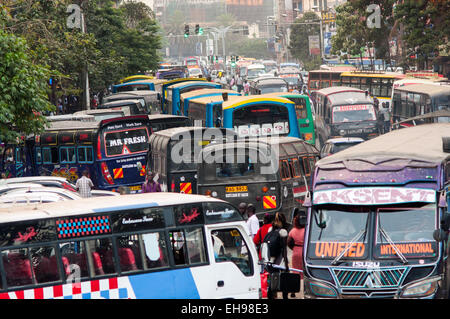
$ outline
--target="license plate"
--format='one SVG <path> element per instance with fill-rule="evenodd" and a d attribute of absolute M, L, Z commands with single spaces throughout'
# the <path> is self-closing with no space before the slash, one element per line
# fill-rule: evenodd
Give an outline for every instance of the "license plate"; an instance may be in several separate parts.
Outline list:
<path fill-rule="evenodd" d="M 229 187 L 225 187 L 227 193 L 228 192 L 247 192 L 248 190 L 248 186 L 231 186 Z"/>
<path fill-rule="evenodd" d="M 136 185 L 138 186 L 130 186 L 130 191 L 134 191 L 141 190 L 141 185 Z"/>

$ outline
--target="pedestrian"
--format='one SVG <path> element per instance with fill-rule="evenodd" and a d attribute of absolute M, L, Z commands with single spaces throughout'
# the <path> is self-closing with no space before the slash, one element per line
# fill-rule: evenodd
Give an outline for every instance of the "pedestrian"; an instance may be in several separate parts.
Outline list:
<path fill-rule="evenodd" d="M 271 265 L 277 265 L 288 270 L 287 249 L 286 241 L 288 236 L 286 219 L 284 215 L 279 212 L 276 212 L 272 225 L 264 239 L 264 243 L 267 243 L 269 255 L 269 261 Z M 268 288 L 267 295 L 268 299 L 274 299 L 276 296 L 276 292 L 272 290 L 270 282 Z M 280 272 L 280 268 L 275 268 L 269 265 L 267 269 L 269 273 L 269 278 L 273 276 L 271 275 L 276 272 Z M 288 293 L 283 291 L 283 299 L 288 299 Z"/>
<path fill-rule="evenodd" d="M 154 176 L 153 172 L 149 170 L 147 173 L 145 182 L 143 183 L 142 188 L 142 192 L 144 193 L 157 192 L 161 192 L 161 187 L 159 183 L 155 181 L 154 180 Z"/>
<path fill-rule="evenodd" d="M 274 215 L 266 212 L 263 218 L 263 225 L 259 228 L 257 233 L 253 239 L 253 241 L 256 247 L 259 254 L 259 260 L 261 260 L 261 251 L 260 246 L 262 245 L 263 241 L 269 230 L 272 226 L 272 222 L 274 218 Z"/>
<path fill-rule="evenodd" d="M 63 114 L 63 106 L 61 102 L 58 102 L 57 109 L 58 107 L 58 114 Z"/>
<path fill-rule="evenodd" d="M 237 89 L 238 93 L 242 93 L 241 92 L 243 89 L 243 82 L 241 77 L 239 76 L 237 76 L 236 85 L 237 85 Z"/>
<path fill-rule="evenodd" d="M 304 226 L 305 226 L 302 218 L 297 214 L 293 220 L 293 227 L 289 233 L 287 241 L 287 246 L 293 251 L 292 256 L 292 267 L 296 269 L 303 270 L 303 257 L 304 235 L 305 231 Z M 303 274 L 304 273 L 300 272 L 301 277 L 303 280 Z"/>
<path fill-rule="evenodd" d="M 250 238 L 251 236 L 252 241 L 253 239 L 257 233 L 260 227 L 259 225 L 259 221 L 256 215 L 256 209 L 254 205 L 250 204 L 249 204 L 247 208 L 247 217 L 248 215 L 247 223 L 247 227 Z"/>
<path fill-rule="evenodd" d="M 77 180 L 76 184 L 76 188 L 79 193 L 81 197 L 86 198 L 91 197 L 91 191 L 94 186 L 92 180 L 88 177 L 89 173 L 89 172 L 86 168 L 82 173 L 82 177 Z"/>
<path fill-rule="evenodd" d="M 243 87 L 245 97 L 246 96 L 248 96 L 250 92 L 250 86 L 248 82 L 248 80 L 245 80 Z"/>
<path fill-rule="evenodd" d="M 246 213 L 247 208 L 247 204 L 245 202 L 241 202 L 238 207 L 238 209 L 241 215 L 242 216 L 244 217 Z"/>

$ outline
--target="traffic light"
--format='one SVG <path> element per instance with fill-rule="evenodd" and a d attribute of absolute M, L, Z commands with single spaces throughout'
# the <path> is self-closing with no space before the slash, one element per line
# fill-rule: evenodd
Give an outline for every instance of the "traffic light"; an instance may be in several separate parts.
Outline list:
<path fill-rule="evenodd" d="M 233 56 L 231 58 L 231 67 L 233 67 L 233 69 L 236 65 L 236 58 L 237 57 Z"/>
<path fill-rule="evenodd" d="M 189 37 L 189 31 L 190 33 L 189 27 L 190 26 L 186 24 L 185 27 L 184 36 L 185 38 Z"/>
<path fill-rule="evenodd" d="M 202 35 L 203 33 L 203 28 L 199 27 L 198 35 Z"/>
<path fill-rule="evenodd" d="M 199 32 L 199 24 L 196 24 L 195 27 L 195 34 L 197 34 L 198 36 Z"/>

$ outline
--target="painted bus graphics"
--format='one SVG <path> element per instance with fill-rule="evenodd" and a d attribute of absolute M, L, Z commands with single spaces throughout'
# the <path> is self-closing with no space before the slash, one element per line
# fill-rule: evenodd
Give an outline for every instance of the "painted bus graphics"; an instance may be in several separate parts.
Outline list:
<path fill-rule="evenodd" d="M 244 220 L 236 208 L 223 201 L 204 196 L 168 193 L 113 196 L 107 200 L 97 198 L 1 209 L 0 228 L 3 235 L 0 241 L 0 252 L 2 259 L 0 266 L 0 299 L 145 299 L 260 298 L 261 286 L 257 252 L 246 231 Z"/>
<path fill-rule="evenodd" d="M 224 89 L 220 89 L 204 88 L 206 89 L 201 89 L 184 93 L 180 95 L 180 104 L 182 108 L 182 114 L 186 116 L 190 115 L 189 114 L 188 107 L 189 109 L 189 101 L 193 99 L 212 96 L 221 95 L 226 92 L 229 96 L 240 96 L 241 94 L 233 90 Z"/>
<path fill-rule="evenodd" d="M 34 172 L 34 166 L 32 165 L 33 155 L 30 151 L 31 148 L 30 145 L 31 142 L 23 137 L 20 143 L 14 144 L 9 143 L 5 143 L 3 148 L 0 148 L 0 173 L 4 175 L 5 178 L 21 177 L 28 176 L 32 176 Z"/>
<path fill-rule="evenodd" d="M 256 95 L 252 96 L 234 97 L 224 102 L 222 106 L 223 110 L 223 122 L 222 127 L 235 130 L 240 137 L 246 137 L 269 136 L 273 135 L 286 136 L 301 138 L 295 111 L 295 104 L 286 98 Z"/>
<path fill-rule="evenodd" d="M 181 101 L 180 96 L 184 93 L 206 88 L 217 89 L 221 89 L 222 85 L 219 83 L 203 81 L 188 81 L 179 83 L 171 85 L 167 89 L 166 103 L 167 109 L 167 113 L 174 115 L 181 115 L 183 110 L 182 109 Z"/>
<path fill-rule="evenodd" d="M 450 153 L 443 150 L 443 138 L 450 135 L 450 124 L 429 124 L 390 132 L 320 160 L 316 165 L 314 176 L 312 194 L 304 204 L 308 207 L 308 219 L 305 231 L 304 269 L 305 281 L 305 297 L 310 298 L 428 298 L 439 297 L 448 298 L 449 277 L 447 251 L 443 235 L 448 233 L 449 217 L 448 213 Z"/>

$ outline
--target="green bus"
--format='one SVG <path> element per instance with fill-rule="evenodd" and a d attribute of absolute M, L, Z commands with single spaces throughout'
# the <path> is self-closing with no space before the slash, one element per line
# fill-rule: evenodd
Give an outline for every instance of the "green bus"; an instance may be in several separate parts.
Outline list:
<path fill-rule="evenodd" d="M 315 145 L 316 141 L 315 127 L 314 123 L 313 114 L 311 106 L 309 97 L 303 94 L 291 92 L 275 92 L 277 93 L 272 93 L 262 94 L 265 96 L 272 96 L 282 97 L 287 99 L 295 103 L 295 110 L 301 137 L 304 141 L 312 145 Z"/>

